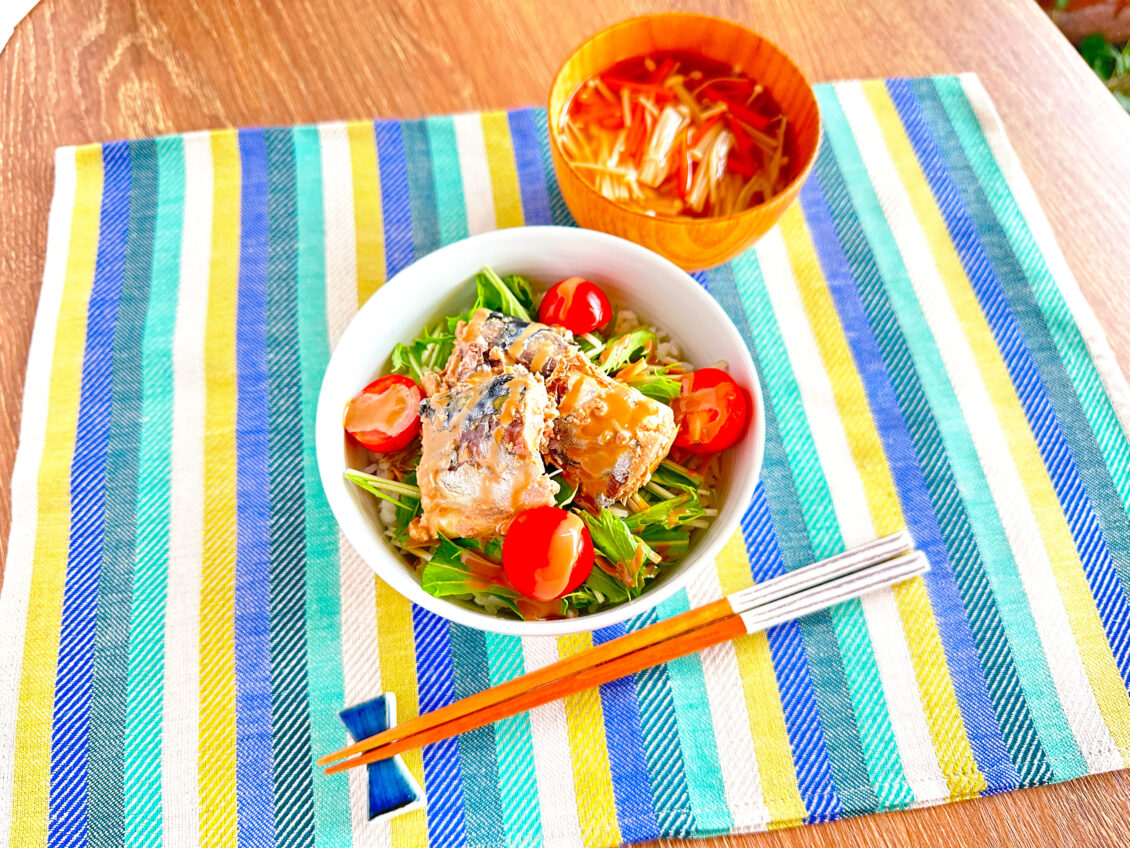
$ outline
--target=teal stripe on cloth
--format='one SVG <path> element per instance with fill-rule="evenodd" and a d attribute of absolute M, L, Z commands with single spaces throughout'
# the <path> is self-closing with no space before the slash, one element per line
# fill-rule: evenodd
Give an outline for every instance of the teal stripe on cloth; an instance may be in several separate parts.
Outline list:
<path fill-rule="evenodd" d="M 135 565 L 139 448 L 142 399 L 142 348 L 149 298 L 158 178 L 156 144 L 150 140 L 129 143 L 130 179 L 129 218 L 122 286 L 114 330 L 109 445 L 106 461 L 102 564 L 99 576 L 89 729 L 88 792 L 89 806 L 88 833 L 91 841 L 108 846 L 124 844 L 124 736 L 127 713 L 131 587 Z"/>
<path fill-rule="evenodd" d="M 686 786 L 694 818 L 696 836 L 727 832 L 733 827 L 733 818 L 727 804 L 718 749 L 700 654 L 693 654 L 670 661 L 666 664 L 677 721 L 686 777 Z M 674 617 L 690 609 L 686 592 L 681 591 L 659 605 L 656 610 L 659 619 Z"/>
<path fill-rule="evenodd" d="M 540 844 L 543 838 L 541 823 L 541 807 L 537 789 L 533 743 L 529 712 L 525 712 L 504 719 L 494 724 L 498 758 L 498 785 L 503 804 L 507 845 Z M 525 674 L 521 638 L 492 633 L 485 633 L 485 640 L 491 687 Z"/>
<path fill-rule="evenodd" d="M 265 131 L 268 179 L 267 360 L 269 394 L 270 600 L 271 713 L 275 835 L 283 845 L 302 839 L 314 829 L 313 776 L 308 766 L 311 759 L 305 619 L 305 481 L 303 476 L 301 388 L 296 293 L 297 261 L 297 215 L 295 153 L 292 132 L 280 128 Z"/>
<path fill-rule="evenodd" d="M 427 125 L 422 119 L 402 122 L 402 138 L 409 190 L 409 198 L 412 222 L 413 251 L 417 258 L 436 250 L 442 243 L 438 212 L 440 206 L 434 191 L 433 160 L 431 156 Z"/>
<path fill-rule="evenodd" d="M 431 117 L 426 120 L 427 135 L 432 159 L 432 173 L 435 190 L 435 202 L 439 225 L 440 240 L 443 245 L 468 237 L 468 226 L 454 124 L 451 117 Z"/>
<path fill-rule="evenodd" d="M 178 135 L 156 140 L 157 194 L 149 304 L 142 339 L 142 399 L 135 522 L 137 537 L 130 620 L 127 706 L 123 747 L 124 845 L 128 848 L 145 848 L 160 842 L 162 822 L 161 768 L 161 721 L 164 692 L 164 638 L 167 572 L 169 551 L 170 459 L 173 388 L 172 351 L 177 311 L 185 185 L 183 142 Z"/>
<path fill-rule="evenodd" d="M 1069 350 L 1085 351 L 1074 322 L 1066 312 L 1042 311 L 1035 293 L 1041 289 L 1062 300 L 1035 246 L 1022 244 L 1031 238 L 1026 228 L 1018 227 L 1018 210 L 997 165 L 988 152 L 983 136 L 968 122 L 976 120 L 959 84 L 926 79 L 913 81 L 911 86 L 923 104 L 922 112 L 971 215 L 1037 367 L 1102 528 L 1102 534 L 1110 550 L 1123 592 L 1130 593 L 1130 445 L 1116 420 L 1089 356 L 1069 356 Z M 1074 358 L 1081 366 L 1073 380 L 1064 360 Z M 1082 384 L 1089 383 L 1098 391 L 1082 391 Z M 1056 331 L 1064 338 L 1057 348 Z M 1091 402 L 1085 410 L 1083 397 Z"/>
<path fill-rule="evenodd" d="M 505 844 L 506 834 L 499 776 L 499 751 L 496 747 L 495 727 L 491 724 L 464 733 L 457 738 L 464 798 L 474 800 L 466 806 L 464 818 L 465 838 L 467 846 L 492 846 Z M 490 677 L 485 632 L 451 623 L 449 630 L 452 658 L 452 675 L 455 699 L 462 699 L 489 687 Z"/>
<path fill-rule="evenodd" d="M 639 707 L 640 725 L 645 747 L 648 777 L 657 824 L 664 834 L 685 835 L 698 831 L 691 802 L 682 750 L 679 739 L 678 717 L 668 671 L 665 664 L 642 670 L 633 677 Z M 654 609 L 629 620 L 626 628 L 629 633 L 649 626 L 659 620 Z"/>
<path fill-rule="evenodd" d="M 1036 726 L 1059 779 L 1086 774 L 1087 768 L 1063 712 L 1039 639 L 1030 606 L 1018 573 L 1016 563 L 993 501 L 985 495 L 990 489 L 934 339 L 908 277 L 907 272 L 851 134 L 846 118 L 832 89 L 817 92 L 827 139 L 840 167 L 854 209 L 880 271 L 886 301 L 893 312 L 907 342 L 929 405 L 935 410 L 939 430 L 983 554 L 986 571 L 1011 644 Z"/>
<path fill-rule="evenodd" d="M 302 409 L 302 473 L 304 478 L 305 544 L 305 633 L 310 691 L 308 700 L 311 746 L 316 755 L 341 748 L 347 741 L 336 714 L 344 702 L 344 682 L 337 528 L 320 482 L 315 447 L 314 428 L 318 395 L 329 355 L 325 277 L 325 231 L 322 186 L 322 158 L 317 127 L 300 127 L 293 132 L 296 184 L 298 349 L 300 365 Z M 334 848 L 351 844 L 348 782 L 321 779 L 321 770 L 311 763 L 306 766 L 314 773 L 314 838 L 318 848 Z"/>
<path fill-rule="evenodd" d="M 904 774 L 861 603 L 853 601 L 801 622 L 834 770 L 843 781 L 843 802 L 852 810 L 866 803 L 870 791 L 884 808 L 901 808 L 915 799 Z M 774 526 L 790 527 L 803 517 L 804 527 L 783 535 L 794 543 L 782 544 L 782 553 L 790 570 L 843 551 L 844 542 L 786 350 L 765 288 L 766 284 L 754 251 L 748 251 L 732 263 L 734 282 L 755 341 L 766 395 L 772 399 L 787 465 L 780 468 L 777 478 L 766 477 L 766 485 L 792 479 L 796 506 L 774 508 Z M 769 498 L 772 512 L 774 503 L 784 504 L 785 491 Z M 807 529 L 808 551 L 796 545 Z M 828 659 L 840 654 L 843 671 Z M 860 764 L 866 769 L 866 780 L 859 772 Z M 843 690 L 846 681 L 850 709 Z"/>

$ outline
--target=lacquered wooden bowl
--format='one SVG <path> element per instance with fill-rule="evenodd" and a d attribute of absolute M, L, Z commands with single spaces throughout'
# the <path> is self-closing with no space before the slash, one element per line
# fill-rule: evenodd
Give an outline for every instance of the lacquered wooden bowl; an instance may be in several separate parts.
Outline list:
<path fill-rule="evenodd" d="M 626 238 L 665 256 L 687 271 L 719 266 L 747 248 L 772 227 L 797 196 L 814 163 L 821 132 L 819 110 L 812 87 L 790 58 L 771 42 L 751 30 L 726 20 L 696 14 L 668 13 L 633 18 L 599 32 L 576 49 L 559 70 L 551 88 L 548 106 L 551 153 L 563 197 L 578 224 Z M 740 67 L 764 86 L 787 117 L 786 146 L 792 178 L 784 190 L 766 202 L 729 216 L 690 218 L 644 214 L 606 198 L 568 163 L 558 143 L 560 122 L 572 96 L 582 82 L 619 61 L 659 50 L 687 50 Z"/>

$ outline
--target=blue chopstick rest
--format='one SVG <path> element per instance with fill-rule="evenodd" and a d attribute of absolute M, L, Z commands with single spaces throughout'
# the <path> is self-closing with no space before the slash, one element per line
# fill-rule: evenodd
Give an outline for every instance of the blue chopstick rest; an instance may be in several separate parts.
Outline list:
<path fill-rule="evenodd" d="M 423 792 L 399 755 L 392 758 L 373 763 L 367 765 L 369 810 L 368 815 L 370 820 L 378 817 L 399 815 L 422 806 L 424 799 Z M 366 738 L 386 730 L 394 725 L 396 720 L 395 695 L 391 692 L 382 694 L 370 700 L 347 708 L 338 714 L 354 741 Z"/>

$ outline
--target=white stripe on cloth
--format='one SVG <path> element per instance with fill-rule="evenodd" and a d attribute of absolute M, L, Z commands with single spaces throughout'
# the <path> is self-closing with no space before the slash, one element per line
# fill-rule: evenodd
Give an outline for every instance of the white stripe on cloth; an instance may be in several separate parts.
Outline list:
<path fill-rule="evenodd" d="M 727 806 L 730 811 L 735 831 L 746 832 L 764 830 L 769 826 L 770 814 L 765 801 L 755 749 L 749 730 L 750 719 L 733 642 L 729 641 L 703 649 L 700 656 Z M 702 568 L 686 589 L 691 609 L 701 607 L 723 596 L 716 568 Z"/>
<path fill-rule="evenodd" d="M 564 702 L 558 700 L 533 709 L 529 713 L 543 836 L 547 848 L 558 846 L 570 848 L 584 844 L 580 829 L 572 762 Z M 532 672 L 560 660 L 556 637 L 524 637 L 522 643 L 525 671 Z"/>
<path fill-rule="evenodd" d="M 352 164 L 350 145 L 346 123 L 336 122 L 319 125 L 318 129 L 321 152 L 324 222 L 325 269 L 327 313 L 327 326 L 330 350 L 334 348 L 358 308 L 356 243 Z"/>
<path fill-rule="evenodd" d="M 192 848 L 199 843 L 198 753 L 199 735 L 199 621 L 203 541 L 203 495 L 205 387 L 204 352 L 210 269 L 214 185 L 211 138 L 206 132 L 184 135 L 185 192 L 177 312 L 172 355 L 174 392 L 170 455 L 170 479 L 177 481 L 171 490 L 166 615 L 164 638 L 164 687 L 162 725 L 162 800 L 164 844 L 170 848 Z"/>
<path fill-rule="evenodd" d="M 32 336 L 25 379 L 19 445 L 12 476 L 12 511 L 7 559 L 0 596 L 0 622 L 4 622 L 4 635 L 0 642 L 0 716 L 0 838 L 10 830 L 15 758 L 15 741 L 19 702 L 19 688 L 36 539 L 38 500 L 38 473 L 45 445 L 53 353 L 64 287 L 76 192 L 77 172 L 74 148 L 60 148 L 55 155 L 55 188 L 49 217 L 47 249 L 42 287 Z"/>
<path fill-rule="evenodd" d="M 976 74 L 969 73 L 958 76 L 980 125 L 981 129 L 1046 264 L 1074 318 L 1124 431 L 1130 432 L 1130 385 L 1092 308 L 1083 295 L 1052 230 L 1050 223 L 1026 174 L 1021 167 L 990 98 Z"/>
<path fill-rule="evenodd" d="M 497 223 L 493 195 L 493 189 L 485 146 L 481 116 L 475 112 L 454 116 L 453 122 L 467 214 L 468 234 L 473 235 L 497 229 Z"/>
<path fill-rule="evenodd" d="M 345 123 L 320 125 L 325 252 L 327 326 L 332 349 L 358 309 L 356 250 L 352 164 L 348 134 Z M 374 575 L 339 530 L 338 537 L 344 692 L 345 706 L 351 706 L 377 696 L 382 690 L 379 655 Z M 387 820 L 368 821 L 367 769 L 356 768 L 349 771 L 351 825 L 355 844 L 362 845 L 391 846 L 391 833 Z"/>
<path fill-rule="evenodd" d="M 854 461 L 830 382 L 805 313 L 780 230 L 773 229 L 759 242 L 757 250 L 766 285 L 796 379 L 810 430 L 831 496 L 845 546 L 850 548 L 874 538 L 876 533 L 860 473 Z M 907 641 L 893 593 L 889 588 L 868 594 L 861 602 L 899 753 L 906 776 L 917 802 L 949 798 L 949 788 L 937 761 Z"/>
<path fill-rule="evenodd" d="M 1085 669 L 1038 526 L 1004 432 L 963 329 L 931 253 L 931 249 L 889 153 L 876 118 L 859 83 L 842 83 L 835 86 L 877 195 L 906 267 L 909 279 L 937 345 L 978 454 L 1023 583 L 1064 711 L 1091 771 L 1122 768 L 1122 760 L 1103 719 Z"/>

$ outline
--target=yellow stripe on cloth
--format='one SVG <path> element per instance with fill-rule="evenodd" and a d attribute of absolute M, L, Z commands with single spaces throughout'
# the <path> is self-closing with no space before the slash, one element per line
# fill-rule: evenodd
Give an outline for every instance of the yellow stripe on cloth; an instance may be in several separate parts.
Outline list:
<path fill-rule="evenodd" d="M 1096 701 L 1124 762 L 1130 762 L 1130 696 L 1121 678 L 1061 506 L 1001 354 L 948 232 L 946 225 L 884 84 L 866 83 L 862 88 L 879 124 L 885 143 L 927 242 L 939 274 L 950 299 L 1002 427 L 1040 533 Z"/>
<path fill-rule="evenodd" d="M 770 816 L 769 827 L 774 828 L 794 825 L 805 821 L 806 809 L 800 792 L 780 695 L 767 638 L 763 632 L 737 638 L 733 643 L 737 663 L 741 678 L 765 804 Z M 748 553 L 740 533 L 736 531 L 716 558 L 715 563 L 722 591 L 727 595 L 750 586 L 752 582 Z"/>
<path fill-rule="evenodd" d="M 70 526 L 70 481 L 81 389 L 81 367 L 86 335 L 87 308 L 95 274 L 103 180 L 101 147 L 94 145 L 75 149 L 76 185 L 64 286 L 53 352 L 45 444 L 37 481 L 38 510 L 29 606 L 29 623 L 25 637 L 16 727 L 12 801 L 13 818 L 10 835 L 11 846 L 40 846 L 46 844 L 49 812 L 52 719 Z"/>
<path fill-rule="evenodd" d="M 235 846 L 237 833 L 235 679 L 234 660 L 234 596 L 236 553 L 236 457 L 235 438 L 237 399 L 235 340 L 240 239 L 241 177 L 237 134 L 233 130 L 212 133 L 214 188 L 213 224 L 205 337 L 205 402 L 203 541 L 200 619 L 200 701 L 198 766 L 201 846 Z"/>
<path fill-rule="evenodd" d="M 396 694 L 396 722 L 403 722 L 419 714 L 413 622 L 410 601 L 375 576 L 375 588 L 379 659 L 382 689 Z M 408 846 L 427 844 L 427 822 L 425 810 L 419 809 L 400 815 L 390 821 L 392 844 Z M 413 749 L 402 754 L 404 762 L 417 781 L 426 790 L 421 749 Z"/>
<path fill-rule="evenodd" d="M 524 218 L 519 181 L 507 114 L 503 112 L 482 113 L 481 119 L 487 162 L 491 177 L 494 206 L 497 228 L 523 226 Z"/>
<path fill-rule="evenodd" d="M 347 125 L 350 148 L 353 188 L 358 306 L 362 305 L 384 283 L 386 274 L 380 183 L 374 127 L 371 122 L 352 122 Z"/>
<path fill-rule="evenodd" d="M 800 297 L 831 386 L 852 457 L 858 470 L 876 534 L 882 536 L 902 530 L 906 524 L 882 443 L 871 415 L 865 391 L 799 206 L 792 206 L 783 217 L 780 226 Z M 895 587 L 893 591 L 908 646 L 935 753 L 953 799 L 977 796 L 987 785 L 976 764 L 961 715 L 937 625 L 922 579 Z"/>
<path fill-rule="evenodd" d="M 622 839 L 617 820 L 600 695 L 598 688 L 589 688 L 565 698 L 564 703 L 572 760 L 578 813 L 583 840 L 586 848 L 600 848 L 621 843 Z M 558 640 L 559 657 L 563 659 L 591 648 L 593 644 L 590 633 L 562 636 Z"/>

